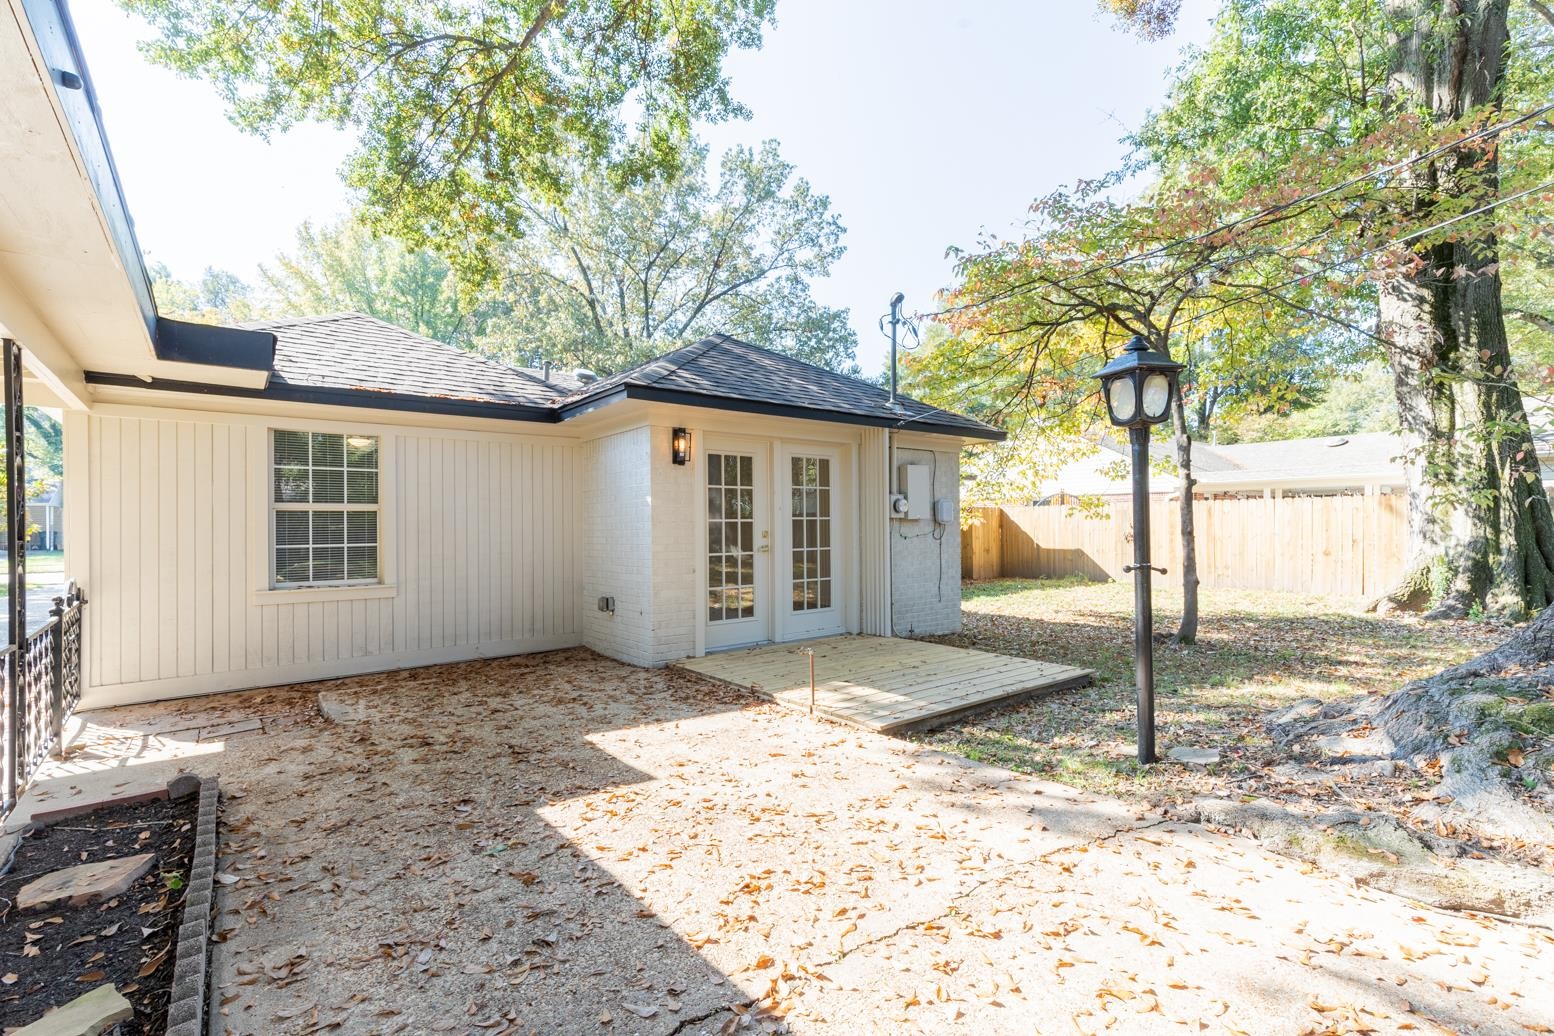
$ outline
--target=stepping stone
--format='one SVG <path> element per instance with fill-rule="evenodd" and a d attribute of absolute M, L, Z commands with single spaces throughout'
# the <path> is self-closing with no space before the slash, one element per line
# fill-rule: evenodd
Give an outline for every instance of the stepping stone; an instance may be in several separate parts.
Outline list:
<path fill-rule="evenodd" d="M 37 1021 L 12 1032 L 11 1036 L 95 1036 L 132 1017 L 134 1013 L 132 1006 L 110 983 L 105 983 L 72 1001 L 47 1013 Z"/>
<path fill-rule="evenodd" d="M 1218 750 L 1186 747 L 1172 747 L 1168 753 L 1168 758 L 1191 765 L 1204 766 L 1215 764 L 1220 761 L 1220 754 Z"/>
<path fill-rule="evenodd" d="M 330 692 L 325 691 L 318 694 L 318 704 L 320 715 L 328 721 L 336 723 L 346 723 L 359 722 L 368 719 L 367 709 L 356 700 Z"/>
<path fill-rule="evenodd" d="M 70 906 L 81 906 L 122 894 L 137 879 L 148 871 L 155 861 L 155 853 L 146 853 L 132 856 L 84 864 L 51 872 L 21 888 L 17 895 L 17 906 L 21 911 L 43 909 L 65 901 Z"/>

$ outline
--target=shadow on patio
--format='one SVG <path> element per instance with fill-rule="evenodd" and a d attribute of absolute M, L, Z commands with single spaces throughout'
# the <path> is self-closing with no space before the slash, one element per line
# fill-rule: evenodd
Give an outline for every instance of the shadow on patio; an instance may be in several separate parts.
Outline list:
<path fill-rule="evenodd" d="M 590 734 L 645 724 L 671 724 L 747 705 L 748 697 L 670 673 L 635 670 L 578 650 L 86 713 L 65 761 L 53 764 L 28 798 L 40 809 L 60 805 L 82 786 L 104 794 L 160 784 L 181 768 L 220 775 L 225 800 L 212 991 L 213 1029 L 233 1032 L 594 1030 L 616 1018 L 638 1032 L 701 1031 L 681 1024 L 703 1017 L 714 1032 L 726 1006 L 755 999 L 719 972 L 578 846 L 540 818 L 547 804 L 595 795 L 625 796 L 649 776 L 590 746 Z M 358 722 L 328 722 L 317 715 L 320 691 L 356 707 Z"/>

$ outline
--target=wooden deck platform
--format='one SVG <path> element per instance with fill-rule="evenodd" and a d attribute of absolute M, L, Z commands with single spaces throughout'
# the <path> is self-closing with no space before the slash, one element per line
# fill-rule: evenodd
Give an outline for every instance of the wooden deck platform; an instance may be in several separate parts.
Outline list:
<path fill-rule="evenodd" d="M 1090 670 L 906 639 L 851 635 L 722 652 L 675 663 L 678 667 L 762 693 L 790 706 L 807 710 L 810 700 L 808 649 L 815 655 L 815 711 L 819 715 L 885 734 L 928 728 L 995 706 L 1035 694 L 1087 685 L 1095 674 Z"/>

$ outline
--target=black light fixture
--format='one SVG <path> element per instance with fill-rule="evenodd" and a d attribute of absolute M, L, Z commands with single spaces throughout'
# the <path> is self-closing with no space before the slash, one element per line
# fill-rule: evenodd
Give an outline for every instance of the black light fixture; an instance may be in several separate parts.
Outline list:
<path fill-rule="evenodd" d="M 1165 353 L 1153 349 L 1140 337 L 1136 336 L 1127 343 L 1122 353 L 1095 375 L 1100 380 L 1110 419 L 1114 425 L 1132 428 L 1162 423 L 1169 417 L 1173 395 L 1177 390 L 1178 377 L 1183 365 L 1174 361 Z"/>
<path fill-rule="evenodd" d="M 1097 373 L 1112 424 L 1129 429 L 1132 465 L 1134 563 L 1123 568 L 1135 576 L 1135 646 L 1138 707 L 1138 762 L 1145 764 L 1156 762 L 1155 741 L 1151 579 L 1153 571 L 1166 572 L 1150 564 L 1148 463 L 1149 428 L 1169 418 L 1183 365 L 1170 359 L 1168 354 L 1151 348 L 1141 337 L 1134 336 L 1119 355 Z"/>
<path fill-rule="evenodd" d="M 690 456 L 690 434 L 688 430 L 682 427 L 672 428 L 671 443 L 672 462 L 679 467 L 688 464 Z"/>

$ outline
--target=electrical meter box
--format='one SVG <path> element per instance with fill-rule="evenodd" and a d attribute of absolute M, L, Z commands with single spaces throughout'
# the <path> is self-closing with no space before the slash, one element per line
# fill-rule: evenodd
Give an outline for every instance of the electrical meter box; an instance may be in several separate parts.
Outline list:
<path fill-rule="evenodd" d="M 929 517 L 932 504 L 931 495 L 931 474 L 929 465 L 917 464 L 902 464 L 898 470 L 898 492 L 905 497 L 907 506 L 905 513 L 896 512 L 896 517 L 908 519 L 921 519 Z"/>

